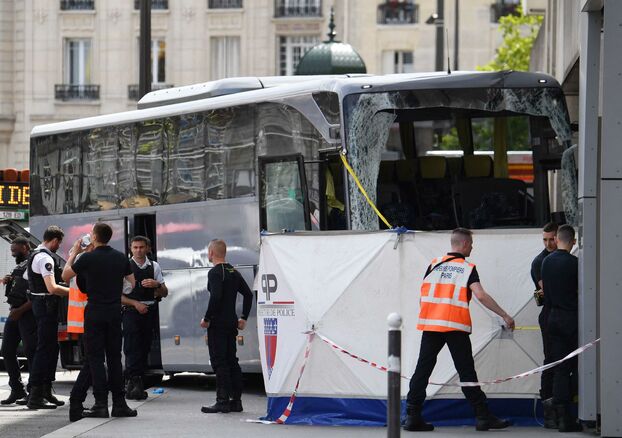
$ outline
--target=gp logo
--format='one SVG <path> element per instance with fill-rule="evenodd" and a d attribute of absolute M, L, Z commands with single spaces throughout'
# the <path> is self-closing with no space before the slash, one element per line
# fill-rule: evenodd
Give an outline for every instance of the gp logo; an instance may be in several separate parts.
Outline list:
<path fill-rule="evenodd" d="M 262 290 L 266 297 L 266 300 L 269 301 L 272 294 L 276 293 L 278 285 L 277 278 L 274 274 L 263 274 L 261 280 L 261 284 Z"/>

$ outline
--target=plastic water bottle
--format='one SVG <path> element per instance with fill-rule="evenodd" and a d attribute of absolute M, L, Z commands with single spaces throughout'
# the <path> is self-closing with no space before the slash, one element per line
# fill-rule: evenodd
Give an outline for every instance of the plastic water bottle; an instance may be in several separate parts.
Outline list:
<path fill-rule="evenodd" d="M 162 394 L 164 393 L 164 389 L 162 388 L 154 388 L 152 392 L 154 394 Z"/>
<path fill-rule="evenodd" d="M 83 250 L 91 244 L 91 238 L 89 234 L 87 234 L 82 237 L 80 245 Z"/>

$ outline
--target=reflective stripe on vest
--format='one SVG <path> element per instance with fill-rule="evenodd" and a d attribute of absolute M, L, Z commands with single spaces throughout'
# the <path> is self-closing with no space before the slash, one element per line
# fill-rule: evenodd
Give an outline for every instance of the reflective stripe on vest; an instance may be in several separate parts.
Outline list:
<path fill-rule="evenodd" d="M 70 333 L 84 333 L 84 310 L 87 304 L 87 295 L 81 292 L 74 283 L 76 281 L 72 281 L 69 293 L 69 300 L 67 318 L 67 331 Z"/>
<path fill-rule="evenodd" d="M 431 263 L 433 269 L 424 280 L 421 287 L 420 310 L 419 319 L 417 327 L 419 330 L 441 332 L 453 331 L 457 330 L 471 333 L 472 327 L 469 309 L 468 280 L 475 266 L 461 258 L 455 259 L 453 256 L 448 255 L 434 259 Z"/>

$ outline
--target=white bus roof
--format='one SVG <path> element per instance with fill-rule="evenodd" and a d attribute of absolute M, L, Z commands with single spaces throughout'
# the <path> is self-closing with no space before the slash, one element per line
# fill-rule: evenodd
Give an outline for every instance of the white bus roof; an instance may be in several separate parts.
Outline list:
<path fill-rule="evenodd" d="M 324 91 L 336 92 L 342 97 L 351 94 L 366 92 L 383 92 L 395 90 L 469 88 L 539 88 L 550 87 L 559 88 L 558 82 L 548 75 L 537 73 L 503 71 L 505 72 L 454 72 L 450 74 L 443 72 L 401 74 L 377 76 L 359 75 L 268 77 L 262 78 L 232 78 L 200 84 L 154 91 L 144 96 L 138 104 L 141 109 L 37 126 L 32 129 L 30 137 L 35 137 L 96 128 L 105 126 L 129 123 L 252 103 L 278 101 L 291 97 Z"/>

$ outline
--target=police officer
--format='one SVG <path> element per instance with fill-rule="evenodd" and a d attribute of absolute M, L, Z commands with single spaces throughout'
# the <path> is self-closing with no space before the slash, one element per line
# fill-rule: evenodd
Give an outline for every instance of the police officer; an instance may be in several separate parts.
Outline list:
<path fill-rule="evenodd" d="M 216 375 L 217 388 L 215 405 L 201 407 L 202 413 L 215 413 L 242 412 L 243 408 L 241 403 L 242 385 L 242 375 L 236 354 L 236 338 L 239 330 L 244 330 L 251 309 L 253 295 L 241 274 L 226 262 L 226 243 L 222 240 L 212 240 L 208 247 L 208 260 L 213 263 L 213 267 L 208 274 L 208 289 L 210 293 L 208 308 L 200 324 L 201 328 L 206 328 L 208 333 L 208 346 L 211 364 Z M 238 292 L 243 295 L 243 309 L 239 319 L 236 313 L 236 301 Z"/>
<path fill-rule="evenodd" d="M 129 408 L 124 398 L 123 377 L 121 359 L 122 334 L 121 329 L 121 298 L 124 277 L 134 286 L 134 279 L 129 262 L 126 256 L 108 245 L 113 233 L 112 228 L 107 224 L 100 222 L 94 225 L 91 234 L 91 239 L 94 248 L 91 252 L 83 254 L 79 259 L 74 261 L 76 255 L 82 252 L 79 240 L 75 243 L 63 274 L 66 281 L 76 275 L 84 277 L 88 301 L 85 309 L 84 322 L 86 341 L 86 354 L 92 376 L 95 404 L 90 411 L 84 411 L 83 416 L 102 418 L 108 418 L 108 390 L 112 393 L 113 408 L 110 414 L 114 417 L 136 417 L 137 411 Z"/>
<path fill-rule="evenodd" d="M 550 358 L 552 362 L 562 359 L 578 347 L 578 259 L 570 253 L 576 241 L 574 229 L 568 225 L 563 225 L 558 229 L 556 237 L 557 249 L 551 254 L 545 258 L 542 264 L 542 282 L 545 304 L 550 309 L 547 324 L 550 352 Z M 577 357 L 558 364 L 554 369 L 553 388 L 553 401 L 556 410 L 559 432 L 566 432 L 582 431 L 581 426 L 571 411 L 570 407 L 573 396 L 573 377 L 577 372 Z"/>
<path fill-rule="evenodd" d="M 151 242 L 146 236 L 135 236 L 131 241 L 130 247 L 132 255 L 130 265 L 136 282 L 135 287 L 126 294 L 126 303 L 123 307 L 123 349 L 125 357 L 125 371 L 127 383 L 126 392 L 126 399 L 143 400 L 147 398 L 147 394 L 144 390 L 143 377 L 148 365 L 148 357 L 151 347 L 153 330 L 158 322 L 156 301 L 168 295 L 168 290 L 164 282 L 162 271 L 158 263 L 149 259 L 146 254 L 151 251 Z"/>
<path fill-rule="evenodd" d="M 5 368 L 9 376 L 9 384 L 11 392 L 7 399 L 1 401 L 1 405 L 10 405 L 27 396 L 22 383 L 17 356 L 17 351 L 20 340 L 23 344 L 25 353 L 31 367 L 36 346 L 37 326 L 32 310 L 32 304 L 28 297 L 28 281 L 24 279 L 23 275 L 27 268 L 30 246 L 28 240 L 22 236 L 18 236 L 11 243 L 11 253 L 17 264 L 11 274 L 4 277 L 1 282 L 6 285 L 5 294 L 11 310 L 5 324 L 0 353 L 4 359 Z"/>
<path fill-rule="evenodd" d="M 61 280 L 60 258 L 55 254 L 59 248 L 65 234 L 60 227 L 52 225 L 45 230 L 42 243 L 31 253 L 28 261 L 26 275 L 28 279 L 33 311 L 37 324 L 37 345 L 33 360 L 29 381 L 31 388 L 27 405 L 29 409 L 53 409 L 64 404 L 52 394 L 52 383 L 55 379 L 59 348 L 57 340 L 58 324 L 58 313 L 61 296 L 68 296 L 69 289 L 59 284 Z"/>
<path fill-rule="evenodd" d="M 410 382 L 410 389 L 407 396 L 407 416 L 404 429 L 410 431 L 430 431 L 434 429 L 433 425 L 425 422 L 421 414 L 427 385 L 437 360 L 437 356 L 446 343 L 461 381 L 476 383 L 477 379 L 469 336 L 471 332 L 471 320 L 468 306 L 473 293 L 481 304 L 502 318 L 509 329 L 514 329 L 514 321 L 482 287 L 475 265 L 466 261 L 472 250 L 472 231 L 462 228 L 456 228 L 451 235 L 451 252 L 433 260 L 427 269 L 421 289 L 420 312 L 417 328 L 423 331 L 419 356 L 415 372 Z M 485 395 L 479 386 L 462 388 L 463 393 L 474 409 L 476 416 L 476 430 L 502 429 L 511 425 L 508 421 L 498 419 L 489 412 Z"/>
<path fill-rule="evenodd" d="M 542 228 L 542 240 L 545 248 L 533 259 L 531 266 L 531 276 L 536 290 L 535 294 L 537 304 L 543 306 L 538 318 L 543 343 L 544 361 L 545 365 L 551 362 L 547 326 L 548 317 L 550 310 L 548 306 L 544 305 L 544 299 L 542 291 L 542 277 L 541 273 L 543 260 L 557 249 L 555 238 L 558 228 L 557 224 L 553 222 L 549 222 Z M 543 403 L 544 413 L 544 428 L 555 429 L 558 427 L 555 409 L 552 402 L 553 380 L 554 369 L 549 369 L 542 372 L 541 377 L 541 383 L 540 396 Z"/>

